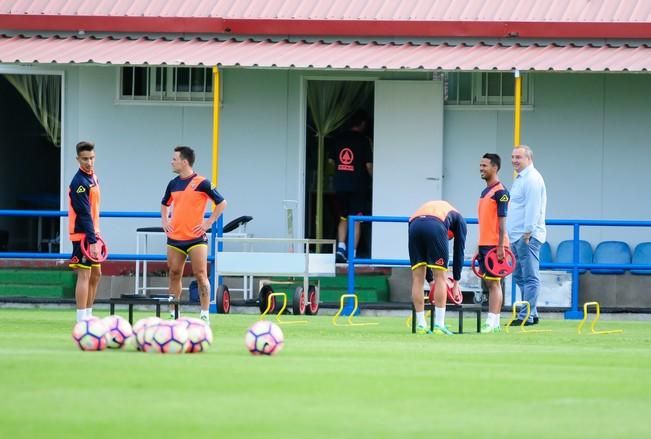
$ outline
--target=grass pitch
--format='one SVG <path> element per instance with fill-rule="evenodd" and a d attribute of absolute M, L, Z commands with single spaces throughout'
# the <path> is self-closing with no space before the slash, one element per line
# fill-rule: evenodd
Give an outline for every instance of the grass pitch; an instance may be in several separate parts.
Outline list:
<path fill-rule="evenodd" d="M 209 352 L 195 355 L 161 355 L 119 351 L 81 352 L 74 346 L 70 335 L 74 317 L 73 310 L 1 310 L 0 320 L 0 438 L 19 438 L 262 437 L 485 437 L 647 437 L 651 435 L 651 324 L 646 322 L 599 322 L 602 329 L 624 328 L 624 334 L 598 336 L 576 335 L 576 322 L 544 320 L 540 326 L 554 331 L 540 334 L 468 334 L 451 337 L 411 335 L 402 318 L 362 318 L 358 321 L 380 321 L 380 326 L 333 327 L 328 316 L 309 318 L 309 324 L 283 326 L 287 345 L 277 357 L 252 357 L 242 343 L 246 328 L 258 318 L 252 315 L 213 315 L 214 344 Z M 465 328 L 474 327 L 470 318 Z M 137 313 L 137 319 L 151 314 Z"/>

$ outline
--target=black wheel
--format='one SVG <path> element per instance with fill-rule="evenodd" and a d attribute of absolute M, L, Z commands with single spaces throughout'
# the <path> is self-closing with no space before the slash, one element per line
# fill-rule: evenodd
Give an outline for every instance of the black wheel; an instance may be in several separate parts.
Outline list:
<path fill-rule="evenodd" d="M 305 315 L 308 300 L 307 299 L 307 295 L 304 291 L 303 287 L 297 287 L 295 291 L 293 296 L 292 309 L 292 314 L 297 315 Z"/>
<path fill-rule="evenodd" d="M 265 285 L 260 289 L 259 298 L 259 309 L 262 314 L 267 308 L 269 297 L 274 291 L 271 285 Z M 272 304 L 269 312 L 274 312 L 276 307 L 275 301 L 275 297 L 271 297 Z"/>
<path fill-rule="evenodd" d="M 217 307 L 218 313 L 227 314 L 230 312 L 230 301 L 231 299 L 229 290 L 227 286 L 222 284 L 218 288 L 216 297 Z"/>
<path fill-rule="evenodd" d="M 306 314 L 311 315 L 317 315 L 319 308 L 319 291 L 314 287 L 316 286 L 310 285 L 308 291 L 308 305 L 306 309 Z"/>

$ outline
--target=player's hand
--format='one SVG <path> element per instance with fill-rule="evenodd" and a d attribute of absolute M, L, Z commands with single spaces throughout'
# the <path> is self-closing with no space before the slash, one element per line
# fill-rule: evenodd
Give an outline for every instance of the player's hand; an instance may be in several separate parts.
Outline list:
<path fill-rule="evenodd" d="M 206 231 L 210 230 L 212 226 L 212 222 L 208 220 L 204 220 L 201 224 L 197 225 L 192 231 L 198 235 L 204 234 Z"/>
<path fill-rule="evenodd" d="M 454 280 L 452 290 L 454 296 L 457 297 L 461 296 L 462 292 L 461 291 L 460 286 L 457 280 Z"/>
<path fill-rule="evenodd" d="M 496 252 L 498 261 L 501 262 L 504 260 L 504 246 L 499 246 L 499 244 L 496 248 Z"/>
<path fill-rule="evenodd" d="M 173 231 L 173 228 L 170 222 L 168 221 L 163 221 L 163 228 L 166 233 L 169 233 Z"/>
<path fill-rule="evenodd" d="M 531 233 L 524 233 L 522 238 L 527 245 L 528 245 L 530 241 Z"/>
<path fill-rule="evenodd" d="M 99 258 L 99 250 L 97 242 L 92 244 L 91 243 L 89 249 L 90 257 L 91 259 L 96 260 Z"/>

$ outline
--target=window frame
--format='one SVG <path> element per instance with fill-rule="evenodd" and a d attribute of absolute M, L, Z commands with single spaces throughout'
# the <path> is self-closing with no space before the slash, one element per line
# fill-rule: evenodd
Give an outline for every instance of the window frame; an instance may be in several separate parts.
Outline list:
<path fill-rule="evenodd" d="M 449 74 L 457 74 L 457 96 L 455 100 L 448 101 L 449 89 L 446 93 L 446 97 L 444 104 L 446 109 L 501 110 L 512 110 L 514 106 L 514 98 L 511 96 L 492 96 L 482 91 L 482 77 L 487 77 L 491 74 L 500 74 L 500 81 L 506 75 L 513 75 L 513 72 L 493 71 L 449 71 L 445 73 L 446 89 L 449 83 Z M 532 110 L 534 105 L 534 75 L 528 72 L 521 73 L 523 78 L 522 91 L 522 95 L 523 101 L 520 107 L 524 110 Z M 470 79 L 471 87 L 470 96 L 470 100 L 459 100 L 461 82 L 459 79 L 461 74 L 467 74 L 472 75 Z M 500 89 L 504 86 L 500 82 Z"/>
<path fill-rule="evenodd" d="M 213 90 L 207 91 L 208 84 L 212 84 L 212 68 L 200 66 L 185 66 L 123 65 L 117 67 L 116 96 L 115 100 L 116 104 L 159 105 L 171 105 L 178 104 L 194 106 L 211 106 L 213 101 Z M 130 67 L 134 73 L 136 68 L 146 68 L 146 85 L 147 95 L 135 95 L 135 81 L 133 81 L 131 95 L 123 95 L 123 70 Z M 196 69 L 202 69 L 206 72 L 203 83 L 204 91 L 175 91 L 178 87 L 178 68 L 189 68 L 188 86 L 192 89 L 192 71 Z M 162 89 L 157 87 L 157 75 L 162 72 L 161 78 L 164 85 Z M 221 75 L 219 87 L 221 88 Z"/>

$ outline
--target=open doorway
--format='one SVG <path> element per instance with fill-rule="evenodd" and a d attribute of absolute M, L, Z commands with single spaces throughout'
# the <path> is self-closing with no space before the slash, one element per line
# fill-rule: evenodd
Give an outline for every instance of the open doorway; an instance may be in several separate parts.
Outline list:
<path fill-rule="evenodd" d="M 347 216 L 346 198 L 341 191 L 341 181 L 337 165 L 338 151 L 342 149 L 340 143 L 349 139 L 352 131 L 359 131 L 359 136 L 368 146 L 369 154 L 364 156 L 372 162 L 374 106 L 374 83 L 369 81 L 310 80 L 307 84 L 307 109 L 305 181 L 305 236 L 309 238 L 337 239 L 340 218 Z M 363 164 L 349 173 L 360 175 L 348 188 L 360 195 L 352 205 L 362 207 L 365 214 L 372 214 L 372 172 L 368 172 Z M 357 253 L 359 257 L 370 257 L 371 245 L 371 224 L 362 224 Z M 359 124 L 360 117 L 365 120 L 363 126 Z M 321 166 L 321 177 L 318 171 Z"/>
<path fill-rule="evenodd" d="M 60 210 L 61 152 L 61 113 L 62 75 L 29 75 L 13 74 L 0 74 L 0 149 L 2 156 L 0 163 L 0 209 Z M 58 251 L 59 218 L 37 217 L 0 217 L 0 251 Z"/>

